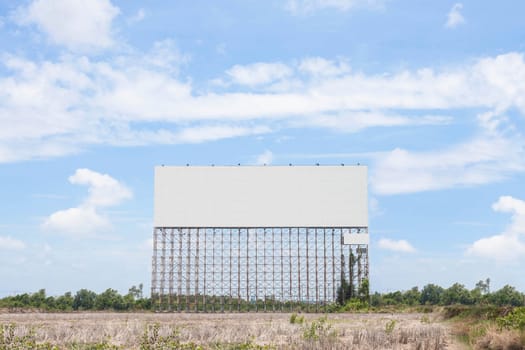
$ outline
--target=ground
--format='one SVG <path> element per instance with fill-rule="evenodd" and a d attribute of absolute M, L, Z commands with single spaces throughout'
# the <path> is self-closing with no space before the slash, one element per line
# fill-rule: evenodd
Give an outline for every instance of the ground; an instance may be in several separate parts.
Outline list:
<path fill-rule="evenodd" d="M 120 346 L 125 349 L 138 349 L 146 333 L 152 335 L 157 328 L 159 336 L 177 340 L 182 343 L 192 343 L 210 347 L 214 344 L 237 344 L 246 343 L 272 346 L 281 349 L 410 349 L 447 349 L 458 350 L 463 348 L 451 335 L 451 325 L 442 321 L 438 314 L 401 313 L 391 314 L 307 314 L 271 313 L 212 314 L 194 313 L 0 313 L 0 325 L 14 324 L 16 333 L 22 336 L 32 332 L 36 341 L 65 346 L 75 343 L 99 343 L 106 342 Z M 290 319 L 295 318 L 294 324 Z"/>

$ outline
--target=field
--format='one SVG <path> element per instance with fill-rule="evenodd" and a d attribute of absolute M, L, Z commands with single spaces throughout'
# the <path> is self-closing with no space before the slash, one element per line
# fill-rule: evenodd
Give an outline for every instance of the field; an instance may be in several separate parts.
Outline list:
<path fill-rule="evenodd" d="M 0 349 L 15 349 L 15 342 L 26 343 L 26 348 L 51 349 L 54 345 L 58 349 L 244 349 L 450 349 L 462 349 L 453 341 L 449 325 L 440 321 L 436 314 L 318 314 L 254 313 L 241 314 L 105 313 L 0 313 L 0 325 L 4 331 L 0 338 Z"/>

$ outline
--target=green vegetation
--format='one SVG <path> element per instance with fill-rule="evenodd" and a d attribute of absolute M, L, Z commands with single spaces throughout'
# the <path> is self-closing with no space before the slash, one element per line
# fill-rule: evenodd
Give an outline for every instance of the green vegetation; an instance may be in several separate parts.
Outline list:
<path fill-rule="evenodd" d="M 128 311 L 150 310 L 152 308 L 151 299 L 143 297 L 143 286 L 141 283 L 138 287 L 134 286 L 130 288 L 128 294 L 122 296 L 115 290 L 110 288 L 99 294 L 86 289 L 81 289 L 73 296 L 70 291 L 61 296 L 55 297 L 46 295 L 45 289 L 42 289 L 35 293 L 31 294 L 26 293 L 7 297 L 0 299 L 0 308 L 7 308 L 12 310 L 23 309 L 36 309 L 44 311 L 78 311 L 101 310 Z"/>
<path fill-rule="evenodd" d="M 397 323 L 396 320 L 390 320 L 385 326 L 385 333 L 387 334 L 391 334 L 394 330 L 396 323 Z"/>
<path fill-rule="evenodd" d="M 507 306 L 516 307 L 525 306 L 525 295 L 511 286 L 507 285 L 493 292 L 490 291 L 490 280 L 479 281 L 474 289 L 470 290 L 461 284 L 456 283 L 446 289 L 434 284 L 428 284 L 421 289 L 414 287 L 408 290 L 383 293 L 375 292 L 369 296 L 369 284 L 367 279 L 363 280 L 359 289 L 355 289 L 352 282 L 347 282 L 343 279 L 336 296 L 337 303 L 324 305 L 316 305 L 305 302 L 281 302 L 272 298 L 248 301 L 225 296 L 173 296 L 180 301 L 180 308 L 173 311 L 206 311 L 210 312 L 231 311 L 237 311 L 244 312 L 249 311 L 272 312 L 284 311 L 307 312 L 347 312 L 395 310 L 400 311 L 407 309 L 423 312 L 432 312 L 435 306 L 463 305 L 496 306 Z M 159 308 L 158 298 L 144 297 L 142 284 L 130 288 L 127 294 L 122 295 L 117 291 L 110 288 L 99 294 L 83 288 L 73 295 L 70 291 L 58 297 L 47 296 L 44 289 L 32 294 L 25 293 L 0 299 L 0 307 L 14 311 L 21 309 L 33 309 L 52 312 L 85 311 L 98 311 L 107 310 L 123 312 L 130 311 L 153 311 Z"/>
<path fill-rule="evenodd" d="M 303 324 L 304 322 L 304 316 L 299 316 L 295 313 L 293 313 L 290 317 L 290 324 Z"/>
<path fill-rule="evenodd" d="M 335 339 L 338 333 L 333 329 L 331 324 L 328 322 L 328 318 L 325 316 L 313 321 L 312 321 L 310 325 L 306 325 L 303 334 L 303 339 L 310 341 L 317 341 L 331 338 Z"/>
<path fill-rule="evenodd" d="M 471 347 L 475 349 L 525 349 L 525 307 L 500 306 L 490 305 L 452 305 L 444 308 L 444 317 L 454 322 L 453 331 L 458 338 Z"/>
<path fill-rule="evenodd" d="M 497 323 L 500 328 L 512 330 L 513 329 L 521 331 L 525 331 L 525 307 L 514 308 L 508 315 L 501 317 L 497 318 Z"/>
<path fill-rule="evenodd" d="M 525 294 L 521 293 L 511 286 L 507 285 L 496 291 L 491 293 L 489 289 L 490 283 L 490 280 L 477 282 L 475 289 L 469 290 L 462 284 L 456 283 L 446 289 L 434 284 L 428 284 L 420 291 L 418 286 L 406 291 L 398 291 L 380 294 L 376 292 L 370 296 L 370 306 L 378 308 L 389 306 L 396 306 L 400 307 L 413 306 L 437 306 L 460 305 L 484 305 L 507 306 L 525 306 Z"/>

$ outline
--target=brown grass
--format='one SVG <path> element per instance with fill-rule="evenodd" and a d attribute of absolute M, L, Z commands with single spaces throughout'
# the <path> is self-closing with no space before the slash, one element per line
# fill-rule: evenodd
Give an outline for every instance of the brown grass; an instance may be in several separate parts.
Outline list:
<path fill-rule="evenodd" d="M 212 348 L 218 344 L 252 344 L 267 345 L 279 349 L 404 349 L 434 350 L 450 348 L 451 339 L 448 328 L 435 320 L 434 315 L 422 314 L 330 314 L 326 316 L 318 314 L 303 314 L 305 320 L 303 324 L 290 324 L 290 314 L 263 313 L 253 314 L 194 314 L 82 313 L 51 314 L 36 313 L 32 314 L 0 314 L 0 325 L 13 324 L 17 337 L 32 334 L 36 342 L 53 344 L 65 349 L 72 344 L 90 344 L 107 342 L 125 349 L 138 349 L 146 330 L 157 324 L 160 337 L 176 337 L 177 341 L 201 345 L 205 348 Z"/>
<path fill-rule="evenodd" d="M 495 326 L 491 326 L 486 329 L 483 335 L 476 339 L 474 346 L 474 349 L 485 350 L 521 350 L 525 349 L 525 333 L 514 330 L 500 330 Z"/>

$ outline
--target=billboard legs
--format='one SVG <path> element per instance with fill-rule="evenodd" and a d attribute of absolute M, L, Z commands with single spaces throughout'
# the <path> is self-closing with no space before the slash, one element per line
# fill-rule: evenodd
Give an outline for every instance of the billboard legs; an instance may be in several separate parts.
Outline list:
<path fill-rule="evenodd" d="M 207 227 L 195 228 L 173 227 L 156 227 L 153 231 L 153 241 L 151 295 L 157 310 L 186 312 L 309 311 L 322 312 L 332 303 L 336 302 L 338 290 L 344 281 L 349 282 L 355 292 L 361 290 L 361 286 L 369 277 L 368 244 L 343 244 L 343 235 L 367 232 L 367 228 L 347 228 L 327 227 L 225 228 Z"/>

